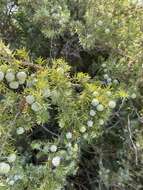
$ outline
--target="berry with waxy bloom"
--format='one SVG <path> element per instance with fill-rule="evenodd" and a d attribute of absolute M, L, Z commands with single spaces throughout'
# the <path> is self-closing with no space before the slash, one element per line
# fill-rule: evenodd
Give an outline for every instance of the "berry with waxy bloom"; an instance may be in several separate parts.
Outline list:
<path fill-rule="evenodd" d="M 95 116 L 96 114 L 97 113 L 93 110 L 90 110 L 90 116 Z"/>
<path fill-rule="evenodd" d="M 91 120 L 87 121 L 87 125 L 88 127 L 92 127 L 93 126 L 93 122 L 94 121 Z"/>
<path fill-rule="evenodd" d="M 115 84 L 119 84 L 119 81 L 116 79 L 114 79 L 113 82 Z"/>
<path fill-rule="evenodd" d="M 17 128 L 17 131 L 16 131 L 18 135 L 20 135 L 24 133 L 25 131 L 23 127 L 21 127 Z"/>
<path fill-rule="evenodd" d="M 110 79 L 109 77 L 107 80 L 108 83 L 111 83 L 112 81 L 111 77 Z"/>
<path fill-rule="evenodd" d="M 111 101 L 110 100 L 108 104 L 109 108 L 113 108 L 112 109 L 116 107 L 116 102 L 112 100 Z"/>
<path fill-rule="evenodd" d="M 5 175 L 9 173 L 10 169 L 10 165 L 9 164 L 4 162 L 0 162 L 0 173 L 1 175 Z"/>
<path fill-rule="evenodd" d="M 109 78 L 108 74 L 105 74 L 104 77 L 104 79 L 108 79 Z"/>
<path fill-rule="evenodd" d="M 98 96 L 100 94 L 96 91 L 94 91 L 93 94 L 93 96 Z"/>
<path fill-rule="evenodd" d="M 10 88 L 15 90 L 19 88 L 19 83 L 17 81 L 13 81 L 9 83 L 9 86 Z"/>
<path fill-rule="evenodd" d="M 9 161 L 7 162 L 11 162 L 9 163 L 15 162 L 16 158 L 16 154 L 14 153 L 13 153 L 9 155 L 7 159 Z"/>
<path fill-rule="evenodd" d="M 97 106 L 99 104 L 99 100 L 94 98 L 91 103 L 93 107 L 94 106 Z"/>
<path fill-rule="evenodd" d="M 88 138 L 88 134 L 87 133 L 83 135 L 83 137 L 86 141 Z"/>
<path fill-rule="evenodd" d="M 96 110 L 100 112 L 104 110 L 104 106 L 102 104 L 98 104 L 100 105 L 97 105 L 96 109 L 98 109 Z"/>
<path fill-rule="evenodd" d="M 111 17 L 113 16 L 112 13 L 108 13 L 108 16 Z"/>
<path fill-rule="evenodd" d="M 52 161 L 53 166 L 57 167 L 58 166 L 60 165 L 61 159 L 59 156 L 57 156 L 53 158 Z"/>
<path fill-rule="evenodd" d="M 131 96 L 132 99 L 135 99 L 137 96 L 134 92 Z"/>
<path fill-rule="evenodd" d="M 84 133 L 86 131 L 86 127 L 83 126 L 79 129 L 81 133 Z"/>
<path fill-rule="evenodd" d="M 108 27 L 106 30 L 105 28 L 105 33 L 108 34 L 110 33 L 110 29 Z"/>
<path fill-rule="evenodd" d="M 33 95 L 30 95 L 26 96 L 26 101 L 29 105 L 30 104 L 34 103 L 35 99 Z"/>
<path fill-rule="evenodd" d="M 100 125 L 104 125 L 104 120 L 102 119 L 100 119 L 99 122 Z"/>
<path fill-rule="evenodd" d="M 6 80 L 9 82 L 11 82 L 15 80 L 15 74 L 12 72 L 7 72 L 5 76 Z"/>
<path fill-rule="evenodd" d="M 106 67 L 106 63 L 103 63 L 102 66 L 104 69 Z"/>
<path fill-rule="evenodd" d="M 72 139 L 72 134 L 73 133 L 69 132 L 67 133 L 66 134 L 66 138 L 68 139 Z"/>
<path fill-rule="evenodd" d="M 31 109 L 36 112 L 40 110 L 41 110 L 41 106 L 38 102 L 34 102 L 31 106 Z"/>
<path fill-rule="evenodd" d="M 110 95 L 111 97 L 112 93 L 111 91 L 107 91 L 106 93 L 109 97 Z"/>
<path fill-rule="evenodd" d="M 100 20 L 96 23 L 100 26 L 102 26 L 103 25 L 103 21 Z"/>
<path fill-rule="evenodd" d="M 25 81 L 27 77 L 27 74 L 25 72 L 21 71 L 22 72 L 18 72 L 16 76 L 18 80 L 23 81 Z"/>
<path fill-rule="evenodd" d="M 51 145 L 50 150 L 52 152 L 56 152 L 57 150 L 57 146 L 55 145 Z"/>
<path fill-rule="evenodd" d="M 15 182 L 14 180 L 11 180 L 7 183 L 11 186 L 13 186 Z"/>

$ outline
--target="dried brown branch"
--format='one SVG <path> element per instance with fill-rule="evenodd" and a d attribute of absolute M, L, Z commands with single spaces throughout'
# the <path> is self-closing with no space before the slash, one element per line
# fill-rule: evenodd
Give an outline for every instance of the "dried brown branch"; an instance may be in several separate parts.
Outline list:
<path fill-rule="evenodd" d="M 41 66 L 35 64 L 31 62 L 25 61 L 20 60 L 21 64 L 23 67 L 27 67 L 33 69 L 37 71 L 37 70 L 41 70 L 45 69 Z M 15 59 L 13 58 L 9 58 L 1 56 L 0 55 L 0 60 L 5 61 L 3 62 L 11 63 L 15 62 Z"/>

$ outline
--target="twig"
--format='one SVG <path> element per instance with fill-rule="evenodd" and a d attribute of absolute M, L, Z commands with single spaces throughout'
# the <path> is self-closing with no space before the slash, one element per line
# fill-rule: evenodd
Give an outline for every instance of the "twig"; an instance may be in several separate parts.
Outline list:
<path fill-rule="evenodd" d="M 136 144 L 135 146 L 134 142 L 132 138 L 131 127 L 130 118 L 128 114 L 128 124 L 127 124 L 129 135 L 130 140 L 135 153 L 135 162 L 137 166 L 138 164 L 138 154 Z"/>
<path fill-rule="evenodd" d="M 29 67 L 36 70 L 42 70 L 44 68 L 40 66 L 29 62 L 24 61 L 26 62 L 22 62 L 22 65 L 25 67 Z"/>
<path fill-rule="evenodd" d="M 41 70 L 44 68 L 40 66 L 27 61 L 25 61 L 19 60 L 21 61 L 21 65 L 25 67 L 27 67 L 37 70 Z M 15 59 L 13 58 L 8 58 L 0 56 L 0 60 L 10 63 L 11 62 L 15 62 Z"/>
<path fill-rule="evenodd" d="M 58 137 L 60 137 L 55 133 L 53 132 L 46 128 L 47 127 L 42 126 L 43 129 L 49 133 L 50 133 L 55 136 Z"/>

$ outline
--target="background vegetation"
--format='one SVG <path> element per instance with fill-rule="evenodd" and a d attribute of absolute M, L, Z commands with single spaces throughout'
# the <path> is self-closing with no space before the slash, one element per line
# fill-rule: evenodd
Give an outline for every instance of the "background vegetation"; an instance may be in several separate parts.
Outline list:
<path fill-rule="evenodd" d="M 141 0 L 134 1 L 128 0 L 85 0 L 0 0 L 0 116 L 0 190 L 99 190 L 143 190 L 143 132 L 142 128 L 143 118 L 143 72 L 143 4 Z"/>

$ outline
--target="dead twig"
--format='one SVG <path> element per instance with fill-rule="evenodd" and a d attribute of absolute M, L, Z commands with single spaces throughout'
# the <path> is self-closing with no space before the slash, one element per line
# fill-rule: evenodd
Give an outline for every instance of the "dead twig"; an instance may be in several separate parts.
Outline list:
<path fill-rule="evenodd" d="M 31 62 L 25 61 L 20 60 L 21 66 L 26 67 L 28 67 L 37 71 L 38 70 L 42 70 L 45 69 L 41 66 L 35 64 Z M 15 60 L 14 58 L 8 58 L 0 56 L 0 60 L 8 63 L 12 63 L 16 61 Z"/>

